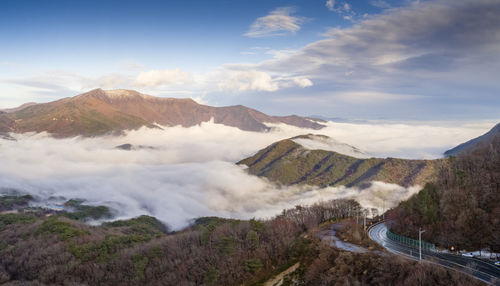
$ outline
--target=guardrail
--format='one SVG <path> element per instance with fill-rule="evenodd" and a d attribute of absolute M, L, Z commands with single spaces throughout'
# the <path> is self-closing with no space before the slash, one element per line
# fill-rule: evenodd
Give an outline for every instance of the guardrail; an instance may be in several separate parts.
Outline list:
<path fill-rule="evenodd" d="M 388 238 L 399 243 L 418 248 L 419 246 L 419 240 L 412 239 L 404 236 L 398 235 L 393 233 L 388 229 L 386 234 Z M 422 249 L 426 250 L 435 251 L 435 245 L 431 243 L 423 241 L 422 242 Z"/>

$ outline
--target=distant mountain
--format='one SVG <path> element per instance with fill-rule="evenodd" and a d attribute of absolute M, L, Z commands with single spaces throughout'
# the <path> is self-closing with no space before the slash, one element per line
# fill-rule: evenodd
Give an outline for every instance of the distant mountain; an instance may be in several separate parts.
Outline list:
<path fill-rule="evenodd" d="M 46 131 L 57 137 L 66 137 L 79 135 L 92 136 L 148 126 L 153 127 L 158 125 L 171 126 L 180 125 L 184 127 L 193 126 L 209 120 L 213 118 L 215 123 L 239 128 L 243 130 L 261 132 L 271 129 L 264 123 L 284 123 L 304 128 L 319 129 L 325 127 L 313 120 L 294 115 L 288 116 L 270 116 L 256 110 L 241 105 L 222 107 L 213 107 L 199 104 L 191 99 L 163 98 L 150 96 L 131 90 L 108 90 L 96 89 L 77 96 L 43 104 L 30 104 L 18 108 L 5 111 L 0 114 L 0 132 L 12 132 L 17 133 Z"/>
<path fill-rule="evenodd" d="M 0 114 L 3 113 L 8 113 L 17 111 L 25 108 L 29 106 L 37 104 L 38 103 L 32 102 L 28 102 L 30 103 L 25 103 L 17 107 L 13 108 L 11 108 L 0 110 Z"/>
<path fill-rule="evenodd" d="M 9 117 L 8 117 L 6 112 L 0 111 L 0 133 L 4 133 L 9 132 L 11 131 L 11 127 L 14 123 L 14 121 Z"/>
<path fill-rule="evenodd" d="M 500 123 L 495 126 L 488 132 L 483 135 L 468 141 L 457 146 L 445 152 L 444 155 L 447 156 L 462 154 L 468 153 L 482 146 L 488 145 L 492 143 L 495 138 L 500 138 Z"/>
<path fill-rule="evenodd" d="M 253 156 L 237 163 L 248 166 L 249 173 L 267 178 L 271 180 L 285 185 L 300 184 L 316 185 L 321 187 L 342 185 L 351 186 L 359 186 L 372 181 L 380 181 L 407 186 L 418 184 L 422 185 L 426 182 L 434 180 L 437 169 L 445 161 L 439 160 L 410 160 L 390 158 L 357 158 L 332 151 L 317 149 L 311 149 L 312 144 L 304 148 L 299 139 L 308 139 L 313 142 L 317 137 L 306 135 L 279 141 L 261 150 Z M 350 152 L 366 155 L 357 149 L 350 149 Z M 326 136 L 322 136 L 320 142 L 325 140 Z"/>
<path fill-rule="evenodd" d="M 307 149 L 314 150 L 320 149 L 321 150 L 331 151 L 357 158 L 369 158 L 370 156 L 366 153 L 355 147 L 335 140 L 327 136 L 323 135 L 308 134 L 306 135 L 302 135 L 291 138 L 291 140 L 298 144 Z"/>

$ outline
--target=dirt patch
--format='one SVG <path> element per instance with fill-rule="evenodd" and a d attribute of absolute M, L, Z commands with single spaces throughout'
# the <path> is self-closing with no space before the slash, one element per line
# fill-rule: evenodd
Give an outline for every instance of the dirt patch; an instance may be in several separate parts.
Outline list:
<path fill-rule="evenodd" d="M 264 283 L 263 286 L 278 286 L 282 285 L 284 277 L 289 274 L 292 273 L 299 267 L 300 263 L 297 262 L 297 263 L 288 268 L 284 271 Z"/>

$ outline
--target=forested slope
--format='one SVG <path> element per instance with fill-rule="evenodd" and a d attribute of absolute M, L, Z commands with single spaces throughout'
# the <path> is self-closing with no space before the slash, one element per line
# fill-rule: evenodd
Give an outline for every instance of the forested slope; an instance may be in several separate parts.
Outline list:
<path fill-rule="evenodd" d="M 493 251 L 500 252 L 500 136 L 496 136 L 490 143 L 480 145 L 465 154 L 449 157 L 446 165 L 439 170 L 437 182 L 429 184 L 418 194 L 406 201 L 401 203 L 397 208 L 390 212 L 390 216 L 394 221 L 392 228 L 395 232 L 416 238 L 418 234 L 418 227 L 423 227 L 426 231 L 423 235 L 423 239 L 435 242 L 444 247 L 454 246 L 464 249 L 480 249 L 489 246 Z"/>
<path fill-rule="evenodd" d="M 302 184 L 315 185 L 323 187 L 344 185 L 349 186 L 359 185 L 372 181 L 380 181 L 397 184 L 404 186 L 422 185 L 435 179 L 436 168 L 445 162 L 441 160 L 411 160 L 392 158 L 372 158 L 364 159 L 356 158 L 331 151 L 306 149 L 291 138 L 279 141 L 261 150 L 255 155 L 238 162 L 249 167 L 248 171 L 252 174 L 265 177 L 272 181 L 287 185 L 296 184 Z"/>
<path fill-rule="evenodd" d="M 208 285 L 259 285 L 296 262 L 300 262 L 300 268 L 286 281 L 286 285 L 419 285 L 423 284 L 444 285 L 477 285 L 472 279 L 453 271 L 399 259 L 389 254 L 381 255 L 375 253 L 355 254 L 332 248 L 320 242 L 315 232 L 319 224 L 331 220 L 341 220 L 359 213 L 361 209 L 357 202 L 345 200 L 335 200 L 308 207 L 299 207 L 283 211 L 281 215 L 266 221 L 252 220 L 246 221 L 211 217 L 196 219 L 190 228 L 177 232 L 170 232 L 155 218 L 144 216 L 133 219 L 108 223 L 101 226 L 90 226 L 62 215 L 44 216 L 38 217 L 32 214 L 0 214 L 0 284 L 5 285 Z"/>

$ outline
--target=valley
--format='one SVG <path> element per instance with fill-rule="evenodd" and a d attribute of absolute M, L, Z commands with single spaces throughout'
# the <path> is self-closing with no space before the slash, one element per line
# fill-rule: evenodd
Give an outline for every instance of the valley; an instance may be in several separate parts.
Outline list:
<path fill-rule="evenodd" d="M 0 270 L 0 286 L 461 286 L 500 285 L 500 26 L 500 0 L 316 0 L 235 0 L 187 1 L 159 0 L 49 0 L 41 1 L 0 1 Z"/>

